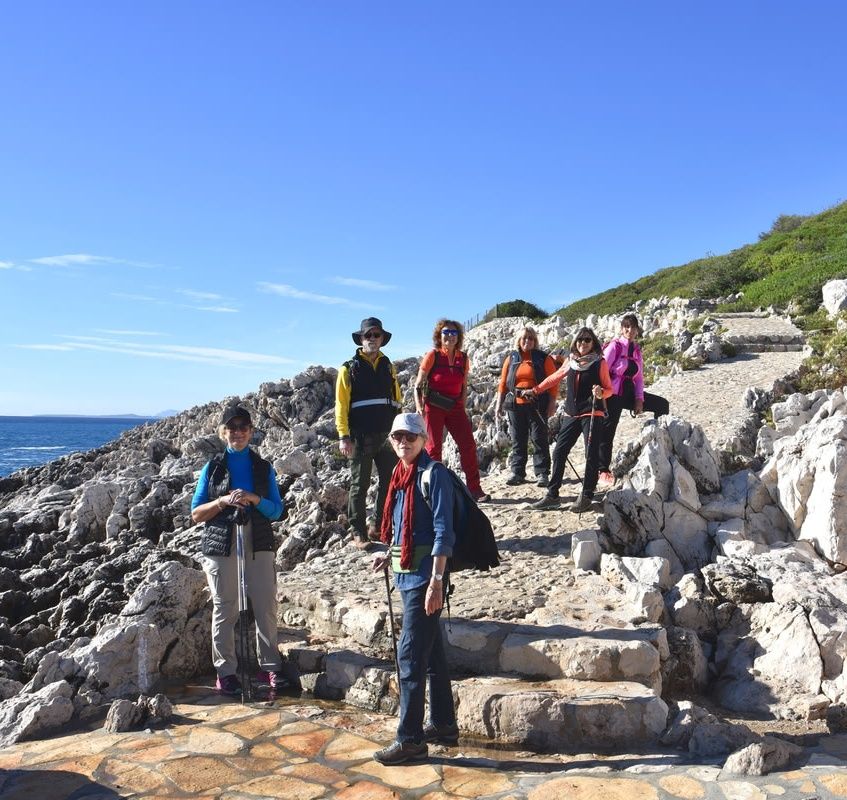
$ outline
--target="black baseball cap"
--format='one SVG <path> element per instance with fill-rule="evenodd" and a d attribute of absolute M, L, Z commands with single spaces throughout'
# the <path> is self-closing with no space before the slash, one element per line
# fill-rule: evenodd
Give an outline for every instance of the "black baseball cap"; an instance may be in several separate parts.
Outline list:
<path fill-rule="evenodd" d="M 244 418 L 248 424 L 252 425 L 252 422 L 249 411 L 240 405 L 234 404 L 226 407 L 222 414 L 220 424 L 225 425 L 229 423 L 232 420 L 239 417 Z"/>

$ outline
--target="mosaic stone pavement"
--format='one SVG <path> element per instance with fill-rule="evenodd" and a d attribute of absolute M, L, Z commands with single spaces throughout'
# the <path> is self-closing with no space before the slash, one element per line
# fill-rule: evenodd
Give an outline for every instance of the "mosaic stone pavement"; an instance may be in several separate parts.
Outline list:
<path fill-rule="evenodd" d="M 847 798 L 847 733 L 823 737 L 792 770 L 755 778 L 721 775 L 720 766 L 694 763 L 686 754 L 669 752 L 605 755 L 587 754 L 545 756 L 499 749 L 463 738 L 457 747 L 432 746 L 426 763 L 386 768 L 371 760 L 373 751 L 391 741 L 396 721 L 390 717 L 293 697 L 247 706 L 217 697 L 209 687 L 190 686 L 168 693 L 174 702 L 175 716 L 167 726 L 117 735 L 98 730 L 80 731 L 42 741 L 19 743 L 0 752 L 0 799 L 5 800 L 103 800 L 107 798 L 192 798 L 196 800 L 317 799 L 355 800 L 493 798 L 500 800 L 673 800 L 764 800 L 778 797 L 786 800 Z"/>

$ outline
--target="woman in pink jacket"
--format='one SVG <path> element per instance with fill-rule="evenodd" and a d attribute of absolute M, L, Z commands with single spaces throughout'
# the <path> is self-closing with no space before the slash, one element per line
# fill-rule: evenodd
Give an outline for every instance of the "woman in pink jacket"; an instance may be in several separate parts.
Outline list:
<path fill-rule="evenodd" d="M 614 438 L 622 411 L 625 407 L 637 415 L 645 411 L 653 413 L 655 418 L 669 413 L 669 404 L 665 398 L 644 391 L 643 368 L 643 357 L 637 341 L 643 333 L 636 314 L 626 314 L 621 320 L 621 334 L 604 347 L 604 357 L 609 369 L 614 393 L 607 401 L 608 416 L 605 427 L 605 434 L 599 447 L 599 488 L 614 485 L 614 478 L 609 470 Z"/>

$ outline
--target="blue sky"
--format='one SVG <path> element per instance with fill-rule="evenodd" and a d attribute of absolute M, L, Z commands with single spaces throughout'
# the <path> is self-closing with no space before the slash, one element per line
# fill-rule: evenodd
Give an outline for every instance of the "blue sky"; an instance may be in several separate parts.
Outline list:
<path fill-rule="evenodd" d="M 847 105 L 843 41 L 847 12 L 843 3 L 497 2 L 96 2 L 2 2 L 0 64 L 0 293 L 0 414 L 160 412 L 240 394 L 316 363 L 336 365 L 354 352 L 350 334 L 368 314 L 380 316 L 394 337 L 386 352 L 397 358 L 423 354 L 438 316 L 466 319 L 501 301 L 522 297 L 548 310 L 659 269 L 751 242 L 781 213 L 814 213 L 846 198 Z"/>

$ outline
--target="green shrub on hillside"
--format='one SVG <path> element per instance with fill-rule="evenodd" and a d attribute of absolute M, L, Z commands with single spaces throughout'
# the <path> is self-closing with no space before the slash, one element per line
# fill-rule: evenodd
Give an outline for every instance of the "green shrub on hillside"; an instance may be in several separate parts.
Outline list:
<path fill-rule="evenodd" d="M 847 277 L 847 202 L 815 215 L 781 215 L 757 243 L 743 246 L 727 254 L 699 259 L 680 266 L 666 268 L 633 282 L 624 284 L 571 304 L 555 312 L 572 322 L 591 314 L 622 313 L 637 301 L 665 295 L 669 297 L 718 297 L 742 291 L 745 297 L 722 310 L 750 310 L 758 307 L 795 305 L 800 310 L 813 311 L 821 301 L 820 291 L 823 283 L 833 278 Z"/>
<path fill-rule="evenodd" d="M 812 335 L 809 339 L 809 343 L 813 350 L 813 354 L 805 360 L 800 370 L 799 391 L 807 393 L 820 389 L 837 389 L 847 385 L 847 331 L 838 331 L 833 328 Z"/>
<path fill-rule="evenodd" d="M 487 322 L 497 318 L 512 317 L 529 317 L 535 320 L 542 320 L 549 316 L 546 311 L 531 303 L 520 299 L 497 304 L 484 315 L 483 322 Z"/>

